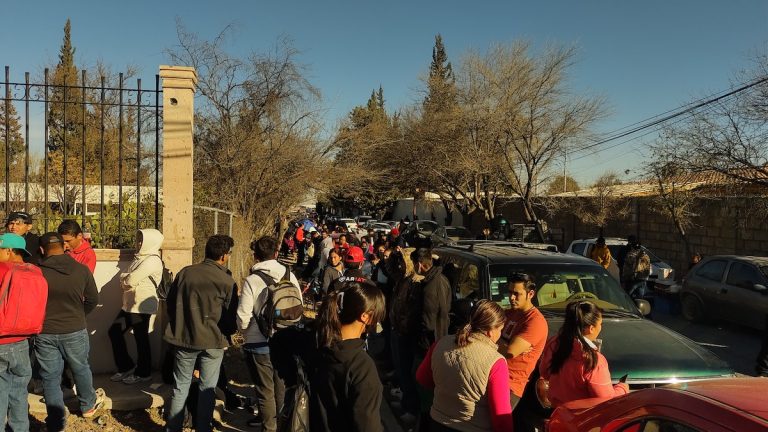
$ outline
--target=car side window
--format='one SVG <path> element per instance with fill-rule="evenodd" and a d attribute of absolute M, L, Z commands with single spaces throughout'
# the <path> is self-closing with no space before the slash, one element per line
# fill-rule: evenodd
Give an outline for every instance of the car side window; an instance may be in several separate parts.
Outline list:
<path fill-rule="evenodd" d="M 622 429 L 621 432 L 635 432 L 633 431 L 642 432 L 702 432 L 697 429 L 691 427 L 669 419 L 649 419 L 644 422 L 641 429 L 632 429 L 633 424 L 628 428 Z M 639 422 L 634 425 L 640 424 Z"/>
<path fill-rule="evenodd" d="M 463 299 L 467 298 L 472 299 L 479 299 L 481 296 L 479 282 L 479 274 L 478 267 L 472 263 L 467 263 L 462 266 L 458 280 L 458 286 L 457 299 Z"/>
<path fill-rule="evenodd" d="M 713 260 L 708 262 L 702 266 L 696 271 L 696 275 L 706 279 L 711 280 L 716 282 L 720 282 L 726 267 L 727 262 L 722 260 Z"/>
<path fill-rule="evenodd" d="M 580 242 L 578 243 L 574 243 L 572 247 L 572 253 L 583 256 L 586 245 L 586 243 Z"/>
<path fill-rule="evenodd" d="M 753 290 L 755 284 L 761 284 L 763 281 L 759 271 L 751 265 L 738 262 L 733 262 L 729 271 L 727 279 L 727 284 L 751 290 Z"/>

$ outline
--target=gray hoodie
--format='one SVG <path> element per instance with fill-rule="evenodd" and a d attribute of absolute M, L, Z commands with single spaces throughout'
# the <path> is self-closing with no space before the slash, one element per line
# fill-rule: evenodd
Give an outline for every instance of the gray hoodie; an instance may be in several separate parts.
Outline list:
<path fill-rule="evenodd" d="M 157 313 L 158 301 L 155 285 L 150 278 L 159 283 L 162 277 L 163 265 L 159 254 L 164 238 L 163 234 L 155 229 L 141 229 L 137 234 L 140 238 L 142 243 L 140 248 L 127 272 L 121 274 L 121 284 L 123 291 L 122 310 L 132 313 L 153 314 Z"/>

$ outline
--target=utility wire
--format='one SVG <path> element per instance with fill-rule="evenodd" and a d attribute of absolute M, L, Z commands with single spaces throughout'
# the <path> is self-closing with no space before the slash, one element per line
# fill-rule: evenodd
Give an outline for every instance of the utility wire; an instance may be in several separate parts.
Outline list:
<path fill-rule="evenodd" d="M 675 118 L 691 112 L 702 107 L 719 101 L 731 96 L 768 81 L 768 75 L 753 82 L 739 87 L 722 95 L 712 98 L 710 98 L 681 110 L 678 110 L 673 113 L 640 125 L 629 130 L 601 140 L 579 149 L 579 152 L 600 146 L 604 144 L 636 133 L 645 129 L 650 128 L 668 121 Z M 572 161 L 580 159 L 581 157 L 571 159 Z M 597 153 L 595 152 L 589 155 Z"/>

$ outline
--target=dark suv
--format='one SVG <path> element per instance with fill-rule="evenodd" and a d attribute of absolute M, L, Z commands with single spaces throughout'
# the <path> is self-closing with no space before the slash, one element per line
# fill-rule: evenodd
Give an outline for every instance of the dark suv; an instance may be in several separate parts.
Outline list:
<path fill-rule="evenodd" d="M 518 247 L 508 243 L 488 243 L 465 246 L 442 247 L 435 250 L 451 283 L 454 297 L 453 318 L 461 322 L 462 311 L 466 311 L 468 301 L 490 298 L 506 308 L 509 304 L 506 282 L 512 273 L 524 272 L 535 278 L 537 288 L 534 303 L 548 320 L 550 337 L 554 336 L 562 324 L 566 305 L 574 299 L 590 299 L 603 309 L 602 352 L 607 358 L 614 382 L 627 373 L 629 388 L 636 389 L 689 380 L 706 379 L 734 375 L 734 371 L 723 361 L 706 349 L 678 333 L 644 318 L 641 309 L 647 314 L 651 307 L 643 300 L 633 301 L 603 267 L 586 258 L 537 249 Z M 531 381 L 521 404 L 529 410 L 543 414 L 534 397 Z"/>

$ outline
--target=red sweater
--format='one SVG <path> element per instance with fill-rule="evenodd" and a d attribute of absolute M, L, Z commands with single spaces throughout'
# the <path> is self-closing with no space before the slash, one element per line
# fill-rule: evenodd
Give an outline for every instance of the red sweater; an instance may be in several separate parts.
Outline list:
<path fill-rule="evenodd" d="M 96 264 L 96 256 L 94 251 L 87 240 L 83 239 L 81 242 L 80 246 L 73 250 L 69 250 L 69 255 L 73 258 L 79 263 L 84 265 L 88 267 L 91 273 L 94 273 Z"/>
<path fill-rule="evenodd" d="M 577 339 L 573 343 L 573 349 L 570 356 L 565 362 L 558 373 L 550 375 L 550 366 L 552 358 L 557 346 L 557 335 L 548 341 L 543 353 L 539 367 L 540 376 L 549 382 L 549 398 L 554 408 L 571 401 L 592 398 L 610 398 L 628 393 L 622 386 L 612 384 L 611 377 L 606 358 L 599 351 L 597 355 L 597 363 L 594 369 L 590 371 L 586 371 L 581 343 Z"/>

